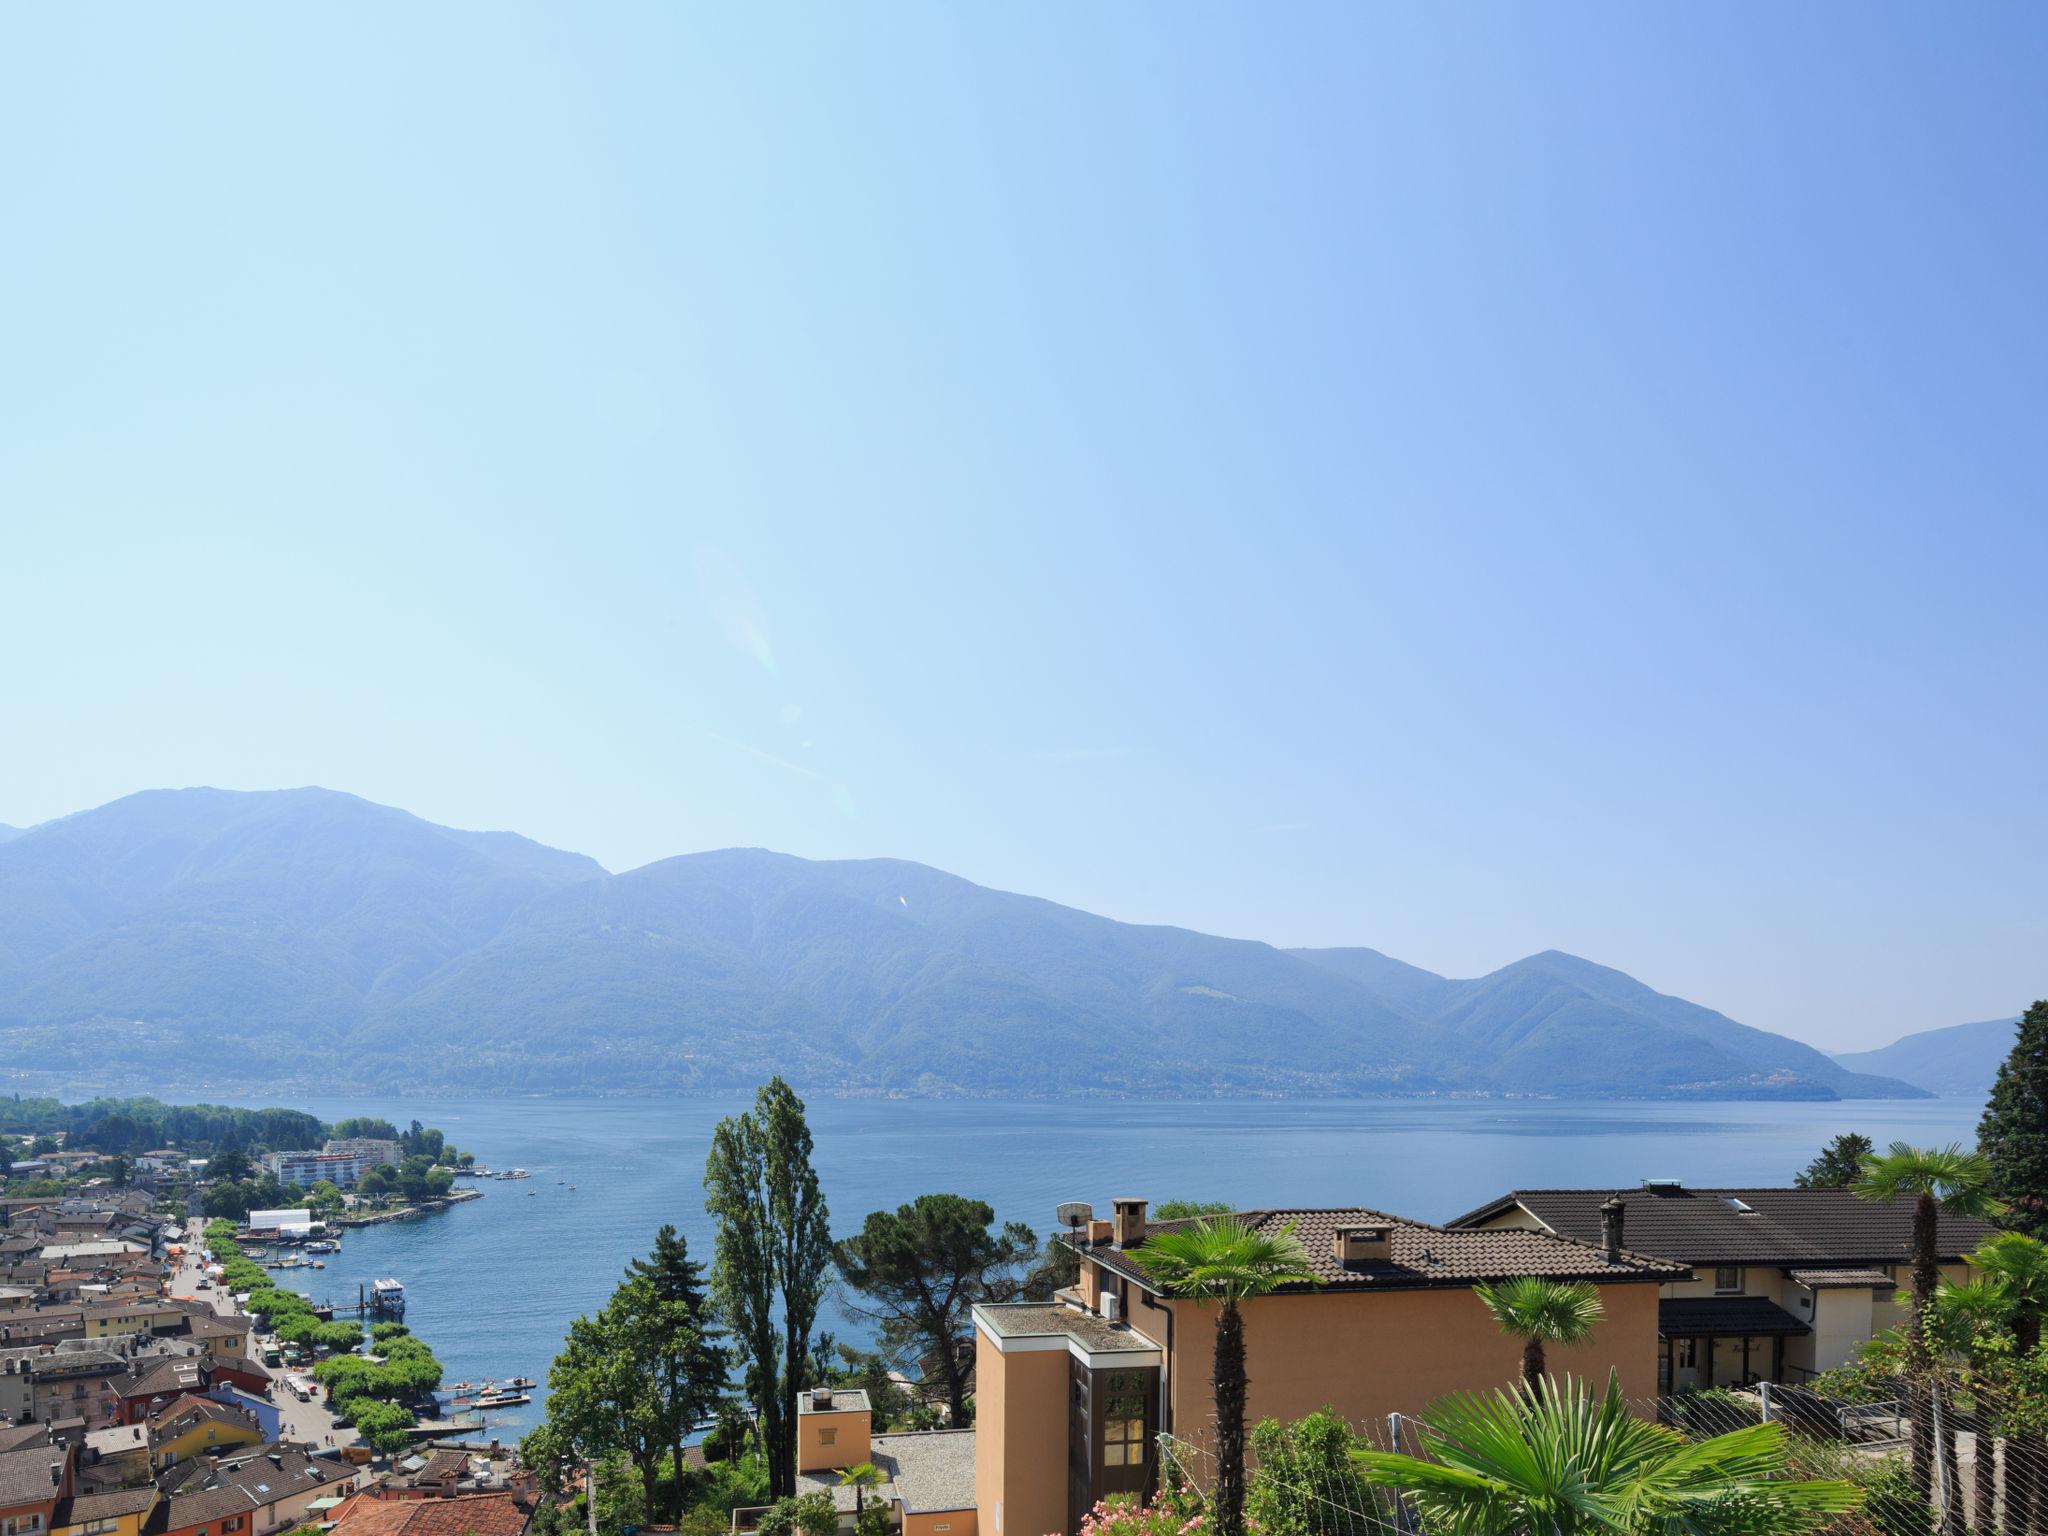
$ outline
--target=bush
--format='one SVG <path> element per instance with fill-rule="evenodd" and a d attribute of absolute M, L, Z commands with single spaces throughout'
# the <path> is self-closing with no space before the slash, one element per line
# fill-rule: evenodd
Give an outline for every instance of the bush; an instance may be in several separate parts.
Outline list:
<path fill-rule="evenodd" d="M 1680 1393 L 1673 1401 L 1673 1409 L 1678 1427 L 1695 1434 L 1711 1436 L 1732 1431 L 1762 1422 L 1760 1399 L 1747 1394 L 1735 1392 L 1724 1388 L 1704 1388 Z"/>
<path fill-rule="evenodd" d="M 837 1536 L 838 1517 L 833 1497 L 830 1493 L 821 1490 L 799 1497 L 787 1497 L 770 1506 L 762 1515 L 757 1536 Z"/>
<path fill-rule="evenodd" d="M 1360 1536 L 1380 1525 L 1370 1513 L 1382 1503 L 1350 1460 L 1357 1441 L 1349 1427 L 1328 1408 L 1286 1425 L 1270 1417 L 1256 1424 L 1249 1439 L 1256 1467 L 1246 1486 L 1246 1521 L 1266 1536 Z"/>
<path fill-rule="evenodd" d="M 733 1509 L 757 1507 L 768 1500 L 769 1483 L 766 1468 L 759 1457 L 741 1457 L 709 1463 L 699 1500 L 700 1505 L 729 1515 Z"/>
<path fill-rule="evenodd" d="M 407 1325 L 401 1322 L 385 1320 L 374 1322 L 370 1330 L 373 1340 L 380 1342 L 410 1335 L 410 1331 Z"/>

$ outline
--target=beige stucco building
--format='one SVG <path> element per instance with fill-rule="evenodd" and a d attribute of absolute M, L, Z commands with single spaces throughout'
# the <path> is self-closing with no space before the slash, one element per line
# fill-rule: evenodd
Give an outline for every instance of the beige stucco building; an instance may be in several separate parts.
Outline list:
<path fill-rule="evenodd" d="M 1657 1389 L 1663 1393 L 1767 1381 L 1796 1383 L 1851 1360 L 1863 1343 L 1904 1319 L 1894 1297 L 1908 1281 L 1911 1204 L 1881 1205 L 1847 1191 L 1786 1188 L 1692 1189 L 1673 1179 L 1656 1179 L 1633 1190 L 1516 1190 L 1451 1222 L 1459 1230 L 1528 1230 L 1582 1239 L 1601 1234 L 1604 1209 L 1633 1249 L 1683 1263 L 1692 1274 L 1663 1284 L 1659 1295 Z M 1970 1274 L 1963 1257 L 1995 1229 L 1985 1222 L 1942 1215 L 1938 1227 L 1943 1276 L 1954 1282 Z"/>
<path fill-rule="evenodd" d="M 1475 1283 L 1529 1274 L 1588 1281 L 1599 1287 L 1605 1318 L 1584 1346 L 1552 1352 L 1552 1369 L 1604 1382 L 1611 1370 L 1632 1395 L 1655 1391 L 1658 1287 L 1686 1279 L 1686 1266 L 1532 1230 L 1451 1231 L 1365 1209 L 1253 1211 L 1242 1217 L 1263 1231 L 1291 1229 L 1309 1255 L 1317 1283 L 1291 1287 L 1243 1305 L 1250 1423 L 1268 1415 L 1293 1419 L 1326 1407 L 1351 1420 L 1418 1413 L 1444 1393 L 1500 1388 L 1517 1378 L 1521 1346 L 1502 1335 L 1472 1290 Z M 1114 1493 L 1146 1494 L 1155 1486 L 1160 1432 L 1205 1432 L 1210 1422 L 1216 1307 L 1165 1297 L 1143 1267 L 1143 1245 L 1154 1231 L 1143 1200 L 1118 1200 L 1113 1221 L 1091 1221 L 1075 1235 L 1079 1283 L 1050 1302 L 975 1307 L 977 1443 L 974 1493 L 980 1536 L 1040 1536 L 1073 1532 L 1096 1501 Z"/>

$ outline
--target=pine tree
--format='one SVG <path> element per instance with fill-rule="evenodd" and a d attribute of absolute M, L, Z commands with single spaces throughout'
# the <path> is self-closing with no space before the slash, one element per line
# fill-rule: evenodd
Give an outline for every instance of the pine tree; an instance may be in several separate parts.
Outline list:
<path fill-rule="evenodd" d="M 2007 1204 L 2002 1224 L 2033 1236 L 2048 1238 L 2048 1000 L 2034 1002 L 2022 1017 L 2013 1049 L 2001 1067 L 1979 1127 L 1979 1147 L 1991 1164 L 1991 1191 Z"/>
<path fill-rule="evenodd" d="M 651 1255 L 628 1262 L 627 1281 L 644 1283 L 655 1303 L 675 1319 L 656 1357 L 669 1428 L 672 1474 L 678 1498 L 685 1487 L 685 1440 L 697 1425 L 711 1418 L 725 1397 L 728 1352 L 718 1344 L 723 1333 L 716 1325 L 707 1297 L 703 1265 L 689 1258 L 686 1241 L 670 1223 L 659 1228 Z"/>
<path fill-rule="evenodd" d="M 1837 1135 L 1803 1171 L 1795 1175 L 1794 1182 L 1799 1189 L 1848 1189 L 1861 1174 L 1863 1162 L 1873 1154 L 1874 1146 L 1870 1138 L 1854 1132 L 1846 1132 Z"/>

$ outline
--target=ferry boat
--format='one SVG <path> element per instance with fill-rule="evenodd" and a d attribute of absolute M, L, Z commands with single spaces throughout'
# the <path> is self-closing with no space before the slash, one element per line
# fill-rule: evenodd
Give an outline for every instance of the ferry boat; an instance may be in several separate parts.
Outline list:
<path fill-rule="evenodd" d="M 481 1394 L 475 1397 L 471 1406 L 479 1410 L 511 1407 L 531 1403 L 531 1395 L 521 1392 L 498 1392 Z"/>
<path fill-rule="evenodd" d="M 522 1168 L 516 1167 L 496 1174 L 493 1176 L 501 1180 L 515 1180 L 526 1179 L 530 1177 L 528 1171 Z"/>
<path fill-rule="evenodd" d="M 405 1310 L 405 1298 L 403 1285 L 396 1279 L 387 1277 L 375 1281 L 371 1289 L 370 1310 L 375 1313 L 391 1316 L 402 1316 Z"/>

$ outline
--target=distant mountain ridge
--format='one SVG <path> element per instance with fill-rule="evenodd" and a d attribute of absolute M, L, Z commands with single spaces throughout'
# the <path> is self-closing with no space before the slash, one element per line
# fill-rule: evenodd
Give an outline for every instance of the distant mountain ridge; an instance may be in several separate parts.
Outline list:
<path fill-rule="evenodd" d="M 1851 1071 L 1810 1048 L 1647 988 L 1620 972 L 1550 951 L 1470 981 L 1453 981 L 1364 949 L 1291 951 L 1174 928 L 1126 924 L 896 860 L 814 862 L 755 849 L 684 855 L 613 876 L 592 860 L 507 833 L 461 832 L 331 790 L 238 791 L 149 791 L 0 840 L 0 1049 L 14 1068 L 150 1081 L 464 1091 L 593 1092 L 743 1089 L 773 1070 L 816 1089 L 916 1095 L 1144 1095 L 1494 1093 L 1685 1098 L 1923 1096 L 1905 1082 Z"/>
<path fill-rule="evenodd" d="M 1835 1060 L 1852 1071 L 1878 1073 L 1903 1079 L 1942 1097 L 1987 1098 L 2001 1066 L 2014 1047 L 2019 1017 L 2015 1016 L 1927 1030 L 1908 1035 L 1884 1047 L 1860 1052 L 1836 1053 Z"/>

